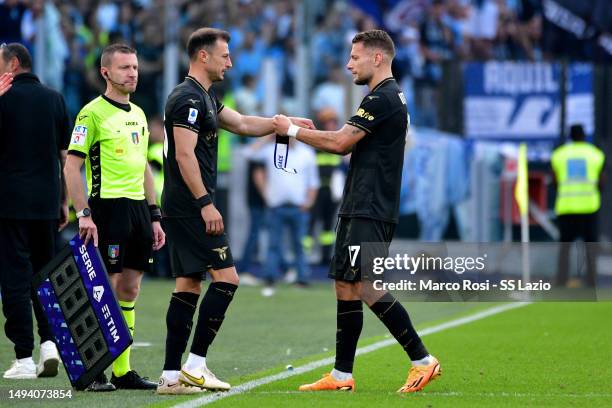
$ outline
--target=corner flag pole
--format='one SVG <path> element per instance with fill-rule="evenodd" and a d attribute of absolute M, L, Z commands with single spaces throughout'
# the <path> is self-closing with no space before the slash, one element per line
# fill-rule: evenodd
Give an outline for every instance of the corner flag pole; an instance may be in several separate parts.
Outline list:
<path fill-rule="evenodd" d="M 529 245 L 529 226 L 528 222 L 529 210 L 528 179 L 527 154 L 527 147 L 525 143 L 520 143 L 517 165 L 517 177 L 515 191 L 515 198 L 517 202 L 521 218 L 521 231 L 522 253 L 522 262 L 523 284 L 530 281 Z"/>

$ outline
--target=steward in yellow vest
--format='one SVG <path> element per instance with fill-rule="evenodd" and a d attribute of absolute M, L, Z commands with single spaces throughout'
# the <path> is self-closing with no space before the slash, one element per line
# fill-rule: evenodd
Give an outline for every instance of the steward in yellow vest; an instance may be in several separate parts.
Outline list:
<path fill-rule="evenodd" d="M 554 174 L 557 191 L 555 206 L 560 233 L 561 244 L 557 280 L 558 285 L 566 286 L 568 279 L 569 243 L 581 238 L 587 243 L 587 274 L 585 283 L 590 286 L 594 286 L 596 281 L 595 260 L 595 244 L 598 240 L 597 226 L 598 226 L 597 214 L 601 204 L 600 191 L 603 181 L 605 156 L 603 152 L 592 144 L 585 141 L 585 135 L 582 125 L 572 125 L 570 129 L 570 137 L 572 141 L 555 149 L 551 157 L 551 163 Z"/>

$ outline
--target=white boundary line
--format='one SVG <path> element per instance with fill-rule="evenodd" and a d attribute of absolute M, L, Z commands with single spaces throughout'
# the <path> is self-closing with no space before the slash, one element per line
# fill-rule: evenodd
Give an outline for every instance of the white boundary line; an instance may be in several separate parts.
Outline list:
<path fill-rule="evenodd" d="M 335 357 L 328 357 L 297 367 L 291 371 L 285 371 L 241 384 L 234 387 L 229 392 L 219 392 L 212 394 L 206 395 L 196 399 L 187 401 L 173 406 L 173 408 L 194 408 L 209 404 L 218 400 L 246 392 L 262 385 L 281 380 L 308 372 L 335 362 Z M 479 320 L 510 310 L 526 306 L 530 302 L 520 302 L 501 305 L 464 317 L 455 319 L 438 325 L 423 329 L 419 333 L 420 337 L 436 333 Z M 361 348 L 357 349 L 356 355 L 362 355 L 397 343 L 396 339 L 392 338 L 383 340 Z"/>

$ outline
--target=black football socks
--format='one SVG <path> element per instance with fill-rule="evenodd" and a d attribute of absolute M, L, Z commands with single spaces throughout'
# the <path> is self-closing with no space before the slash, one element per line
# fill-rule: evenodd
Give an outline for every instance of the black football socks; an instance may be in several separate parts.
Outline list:
<path fill-rule="evenodd" d="M 234 294 L 237 289 L 237 285 L 225 282 L 213 282 L 210 285 L 200 305 L 198 319 L 191 349 L 191 353 L 195 354 L 199 356 L 206 357 L 207 352 L 210 345 L 213 341 L 224 320 L 225 314 L 233 298 Z"/>
<path fill-rule="evenodd" d="M 429 354 L 413 326 L 406 310 L 390 293 L 386 293 L 375 303 L 369 307 L 372 311 L 384 324 L 406 352 L 412 361 L 420 360 L 424 358 Z"/>
<path fill-rule="evenodd" d="M 336 344 L 336 356 L 334 368 L 338 371 L 345 373 L 352 373 L 357 344 L 363 325 L 363 315 L 362 300 L 356 300 L 346 301 L 344 300 L 337 300 L 337 321 Z"/>
<path fill-rule="evenodd" d="M 173 371 L 178 371 L 181 367 L 181 360 L 191 333 L 193 318 L 196 309 L 199 296 L 198 294 L 187 292 L 178 292 L 172 294 L 166 317 L 167 332 L 164 370 Z"/>

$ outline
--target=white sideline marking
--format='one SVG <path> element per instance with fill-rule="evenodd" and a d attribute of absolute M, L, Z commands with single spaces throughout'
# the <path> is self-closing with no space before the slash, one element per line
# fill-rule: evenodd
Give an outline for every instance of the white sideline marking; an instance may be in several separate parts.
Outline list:
<path fill-rule="evenodd" d="M 153 346 L 151 342 L 135 342 L 132 344 L 132 348 L 140 348 Z"/>
<path fill-rule="evenodd" d="M 453 392 L 434 392 L 428 391 L 426 396 L 453 397 L 485 397 L 498 398 L 502 397 L 523 398 L 556 398 L 560 397 L 567 398 L 612 398 L 612 393 L 597 393 L 575 394 L 534 393 L 506 392 Z M 277 390 L 275 391 L 258 391 L 257 395 L 294 395 L 303 394 L 304 392 L 293 390 L 287 390 L 285 391 Z M 393 391 L 389 391 L 387 394 L 392 395 L 396 395 L 397 393 Z"/>
<path fill-rule="evenodd" d="M 284 371 L 280 373 L 247 382 L 236 386 L 227 392 L 219 392 L 181 403 L 173 406 L 173 408 L 194 408 L 209 404 L 218 400 L 246 392 L 260 386 L 308 372 L 335 362 L 335 357 L 328 357 L 295 368 L 291 371 Z M 522 301 L 521 303 L 513 303 L 496 306 L 468 316 L 459 318 L 434 326 L 424 329 L 418 332 L 420 337 L 436 333 L 479 320 L 510 310 L 522 307 L 531 303 Z M 379 341 L 370 345 L 356 349 L 356 355 L 362 355 L 397 343 L 396 339 L 392 338 Z"/>

